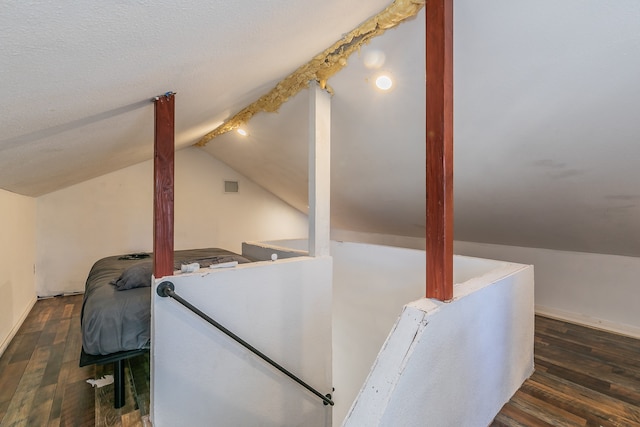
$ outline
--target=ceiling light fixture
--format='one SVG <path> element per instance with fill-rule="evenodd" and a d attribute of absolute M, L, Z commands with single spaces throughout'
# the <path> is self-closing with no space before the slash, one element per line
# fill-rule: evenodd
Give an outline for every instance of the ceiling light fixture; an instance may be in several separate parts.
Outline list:
<path fill-rule="evenodd" d="M 363 61 L 365 67 L 369 69 L 380 69 L 384 65 L 386 57 L 383 51 L 377 49 L 373 49 L 368 51 L 364 54 Z"/>
<path fill-rule="evenodd" d="M 393 83 L 392 79 L 388 76 L 384 75 L 380 75 L 376 80 L 375 83 L 378 88 L 385 91 L 390 89 L 392 87 Z"/>
<path fill-rule="evenodd" d="M 248 135 L 247 131 L 241 128 L 238 128 L 237 131 L 237 133 L 243 136 L 247 136 Z"/>

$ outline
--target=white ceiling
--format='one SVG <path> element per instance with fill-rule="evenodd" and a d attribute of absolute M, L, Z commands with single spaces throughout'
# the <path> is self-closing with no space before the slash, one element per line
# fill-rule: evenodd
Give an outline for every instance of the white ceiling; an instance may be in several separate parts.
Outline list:
<path fill-rule="evenodd" d="M 46 1 L 25 0 L 0 3 L 0 77 L 3 95 L 0 99 L 0 187 L 23 194 L 36 196 L 151 158 L 153 150 L 153 107 L 150 98 L 168 91 L 177 91 L 176 126 L 176 144 L 178 148 L 189 146 L 224 119 L 255 99 L 279 80 L 387 5 L 388 0 L 351 1 L 337 0 L 314 1 L 284 0 L 255 1 L 199 0 L 179 3 L 171 0 L 107 1 L 82 1 L 68 0 Z"/>
<path fill-rule="evenodd" d="M 191 145 L 220 122 L 270 89 L 276 82 L 386 6 L 389 0 L 357 1 L 348 0 L 194 1 L 179 6 L 170 1 L 60 2 L 23 1 L 0 5 L 0 76 L 4 96 L 0 98 L 0 188 L 34 197 L 153 157 L 153 107 L 150 98 L 170 90 L 176 91 L 176 140 L 178 148 Z M 640 256 L 640 191 L 638 167 L 640 145 L 640 3 L 635 0 L 542 0 L 534 2 L 455 0 L 454 64 L 455 236 L 461 240 Z M 424 16 L 387 32 L 350 59 L 348 67 L 328 82 L 333 87 L 332 222 L 336 228 L 413 236 L 424 236 Z M 272 114 L 259 114 L 249 123 L 250 136 L 241 141 L 234 133 L 214 139 L 204 148 L 300 210 L 306 210 L 306 91 Z M 371 50 L 385 52 L 384 70 L 393 74 L 397 85 L 388 93 L 376 92 L 370 84 L 376 72 L 362 64 Z"/>

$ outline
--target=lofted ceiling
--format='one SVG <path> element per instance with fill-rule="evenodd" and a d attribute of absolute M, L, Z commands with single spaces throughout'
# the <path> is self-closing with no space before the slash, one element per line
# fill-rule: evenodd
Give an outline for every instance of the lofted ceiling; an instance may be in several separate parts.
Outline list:
<path fill-rule="evenodd" d="M 335 0 L 312 1 L 286 0 L 253 1 L 199 0 L 176 2 L 171 0 L 103 1 L 53 1 L 25 0 L 3 2 L 0 6 L 0 79 L 3 93 L 0 99 L 0 187 L 21 194 L 36 196 L 152 158 L 153 148 L 153 107 L 150 98 L 168 91 L 177 91 L 176 126 L 176 148 L 191 146 L 204 134 L 267 90 L 279 80 L 368 18 L 387 6 L 388 0 L 353 1 Z"/>
<path fill-rule="evenodd" d="M 168 1 L 104 2 L 26 1 L 0 5 L 0 75 L 4 95 L 0 100 L 0 188 L 34 197 L 152 158 L 153 108 L 150 98 L 170 90 L 176 91 L 176 148 L 187 147 L 274 86 L 280 80 L 387 5 L 389 0 L 352 1 L 346 0 L 194 1 L 178 5 Z M 640 256 L 640 176 L 637 165 L 640 157 L 640 43 L 640 3 L 635 0 L 572 0 L 531 2 L 454 0 L 454 86 L 455 236 L 458 240 Z M 332 90 L 332 225 L 341 229 L 422 237 L 425 223 L 424 195 L 424 14 L 383 34 L 351 57 L 346 68 L 328 81 Z M 274 113 L 258 113 L 247 125 L 249 136 L 242 138 L 234 132 L 214 138 L 201 150 L 225 162 L 301 211 L 307 211 L 307 91 L 302 91 Z M 394 88 L 384 94 L 373 87 L 372 80 L 381 71 L 394 77 Z"/>

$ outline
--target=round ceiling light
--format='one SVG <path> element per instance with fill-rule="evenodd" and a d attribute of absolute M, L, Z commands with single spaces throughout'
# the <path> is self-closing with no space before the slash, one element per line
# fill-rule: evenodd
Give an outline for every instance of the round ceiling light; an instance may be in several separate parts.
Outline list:
<path fill-rule="evenodd" d="M 384 75 L 380 75 L 376 80 L 375 83 L 378 88 L 385 91 L 390 89 L 392 87 L 393 83 L 392 79 L 388 76 Z"/>
<path fill-rule="evenodd" d="M 375 49 L 366 51 L 363 58 L 363 62 L 366 68 L 373 69 L 379 69 L 384 65 L 386 57 L 383 51 Z"/>

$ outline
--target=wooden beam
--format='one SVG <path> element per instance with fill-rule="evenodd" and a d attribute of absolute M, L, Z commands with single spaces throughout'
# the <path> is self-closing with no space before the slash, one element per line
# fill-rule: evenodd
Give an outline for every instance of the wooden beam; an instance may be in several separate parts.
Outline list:
<path fill-rule="evenodd" d="M 154 166 L 154 229 L 153 241 L 154 263 L 153 270 L 155 278 L 172 275 L 174 270 L 173 264 L 174 246 L 174 125 L 174 109 L 175 93 L 170 92 L 154 98 L 155 110 Z"/>
<path fill-rule="evenodd" d="M 329 93 L 321 87 L 315 80 L 309 84 L 310 97 L 309 104 L 309 178 L 308 198 L 309 206 L 309 255 L 313 257 L 320 256 L 328 256 L 330 252 L 330 154 L 331 142 L 330 138 L 331 124 L 331 98 Z"/>
<path fill-rule="evenodd" d="M 426 5 L 426 183 L 426 269 L 427 273 L 426 294 L 427 298 L 434 298 L 444 301 L 453 299 L 453 0 L 427 0 Z"/>

